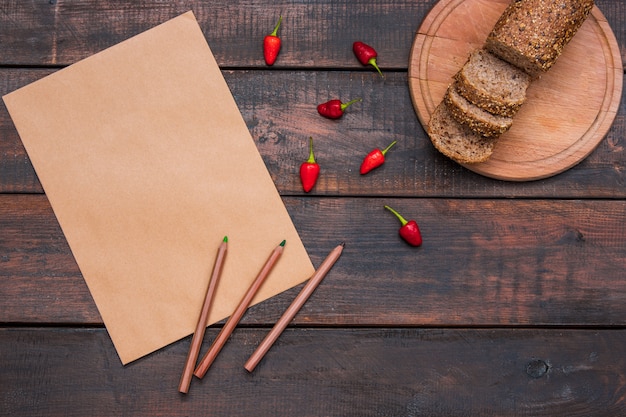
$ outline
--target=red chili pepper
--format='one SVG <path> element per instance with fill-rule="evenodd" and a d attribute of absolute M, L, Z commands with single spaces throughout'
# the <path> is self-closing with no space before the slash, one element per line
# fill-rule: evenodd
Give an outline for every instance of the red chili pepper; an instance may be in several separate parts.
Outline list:
<path fill-rule="evenodd" d="M 273 65 L 276 60 L 278 55 L 281 48 L 281 39 L 277 35 L 277 33 L 282 21 L 282 16 L 280 16 L 278 22 L 275 27 L 272 33 L 264 37 L 264 55 L 265 61 L 267 65 Z"/>
<path fill-rule="evenodd" d="M 382 77 L 384 77 L 380 69 L 377 64 L 377 54 L 376 50 L 372 47 L 362 42 L 357 41 L 353 43 L 353 51 L 358 59 L 362 65 L 366 65 L 370 64 L 375 68 Z"/>
<path fill-rule="evenodd" d="M 385 205 L 384 207 L 396 215 L 396 216 L 401 222 L 402 226 L 399 230 L 400 236 L 409 244 L 416 247 L 422 245 L 422 239 L 420 231 L 418 226 L 415 220 L 406 221 L 400 214 L 390 207 Z"/>
<path fill-rule="evenodd" d="M 307 161 L 301 164 L 300 169 L 300 176 L 303 188 L 305 192 L 309 192 L 313 188 L 317 181 L 320 171 L 320 166 L 316 162 L 314 157 L 313 148 L 313 140 L 311 136 L 309 139 L 309 157 Z"/>
<path fill-rule="evenodd" d="M 360 167 L 360 174 L 365 174 L 378 167 L 382 165 L 385 161 L 385 155 L 388 150 L 398 142 L 394 141 L 387 147 L 383 150 L 377 149 L 372 150 L 364 159 Z"/>
<path fill-rule="evenodd" d="M 337 119 L 342 117 L 346 108 L 356 102 L 361 101 L 361 98 L 358 98 L 345 103 L 342 103 L 339 99 L 334 99 L 324 103 L 318 105 L 317 108 L 319 114 L 325 117 L 332 119 Z"/>

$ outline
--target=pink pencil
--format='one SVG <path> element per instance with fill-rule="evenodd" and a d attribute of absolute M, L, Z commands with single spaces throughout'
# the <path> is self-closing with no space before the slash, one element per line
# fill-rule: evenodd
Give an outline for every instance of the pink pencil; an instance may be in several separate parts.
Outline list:
<path fill-rule="evenodd" d="M 250 357 L 244 366 L 247 371 L 252 372 L 256 366 L 297 313 L 312 294 L 341 255 L 345 245 L 342 243 L 333 249 L 293 301 L 291 305 L 287 308 L 281 317 Z"/>
<path fill-rule="evenodd" d="M 242 299 L 237 307 L 228 320 L 195 370 L 194 375 L 202 379 L 235 328 L 249 306 L 252 300 L 278 260 L 284 249 L 285 241 L 283 240 L 274 250 Z"/>
<path fill-rule="evenodd" d="M 219 247 L 212 274 L 210 279 L 205 298 L 193 337 L 179 385 L 179 392 L 187 394 L 193 374 L 193 373 L 205 332 L 213 296 L 221 273 L 228 246 L 228 238 L 224 237 L 223 241 Z"/>

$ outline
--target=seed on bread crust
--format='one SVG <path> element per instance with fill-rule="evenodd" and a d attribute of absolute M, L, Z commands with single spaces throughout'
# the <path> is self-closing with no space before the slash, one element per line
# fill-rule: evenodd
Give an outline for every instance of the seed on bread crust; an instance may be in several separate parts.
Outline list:
<path fill-rule="evenodd" d="M 436 149 L 444 155 L 459 163 L 476 163 L 485 162 L 492 154 L 496 144 L 497 140 L 492 138 L 488 138 L 478 134 L 468 127 L 457 122 L 450 112 L 446 104 L 442 101 L 435 109 L 431 117 L 427 127 L 427 132 L 432 143 Z"/>
<path fill-rule="evenodd" d="M 512 117 L 501 116 L 495 115 L 482 109 L 468 101 L 457 92 L 456 83 L 452 83 L 448 88 L 444 97 L 444 101 L 447 105 L 452 115 L 458 122 L 467 126 L 477 133 L 487 137 L 497 137 L 509 130 L 513 122 Z"/>
<path fill-rule="evenodd" d="M 530 76 L 520 69 L 498 58 L 482 48 L 472 52 L 463 67 L 455 76 L 457 91 L 466 99 L 475 105 L 495 115 L 511 117 L 515 115 L 526 99 L 526 91 L 531 81 Z"/>
<path fill-rule="evenodd" d="M 569 42 L 586 19 L 594 5 L 593 0 L 514 0 L 506 9 L 494 26 L 487 38 L 485 48 L 490 52 L 502 59 L 522 69 L 534 78 L 539 76 L 550 68 L 561 54 L 563 49 Z"/>

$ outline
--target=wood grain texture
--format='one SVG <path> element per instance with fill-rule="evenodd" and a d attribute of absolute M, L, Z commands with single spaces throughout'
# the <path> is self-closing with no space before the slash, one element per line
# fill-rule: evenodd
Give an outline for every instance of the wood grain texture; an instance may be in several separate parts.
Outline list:
<path fill-rule="evenodd" d="M 220 66 L 237 67 L 263 67 L 262 38 L 271 32 L 279 15 L 284 15 L 280 33 L 283 43 L 279 57 L 274 67 L 356 68 L 364 69 L 354 56 L 350 47 L 355 39 L 381 46 L 379 63 L 384 70 L 406 68 L 412 35 L 430 6 L 429 2 L 404 0 L 389 4 L 379 1 L 343 1 L 297 2 L 280 1 L 272 2 L 219 0 L 210 2 L 202 1 L 127 0 L 112 2 L 89 0 L 80 2 L 57 0 L 27 3 L 23 2 L 5 2 L 0 13 L 0 41 L 5 52 L 0 59 L 0 65 L 68 65 L 104 49 L 189 10 L 194 12 Z"/>
<path fill-rule="evenodd" d="M 191 338 L 185 338 L 123 368 L 4 105 L 0 105 L 0 415 L 23 416 L 321 416 L 548 416 L 561 417 L 626 415 L 626 274 L 626 148 L 626 98 L 622 95 L 616 121 L 596 150 L 576 167 L 552 178 L 525 183 L 509 183 L 479 176 L 439 155 L 430 144 L 413 109 L 408 88 L 409 53 L 416 31 L 436 0 L 326 0 L 301 2 L 244 0 L 0 1 L 0 96 L 187 11 L 193 9 L 258 148 L 316 267 L 340 240 L 347 244 L 340 260 L 251 375 L 242 368 L 245 361 L 299 291 L 298 286 L 250 309 L 203 381 L 194 380 L 187 397 L 176 390 Z M 322 172 L 318 186 L 309 194 L 302 193 L 296 169 L 307 156 L 307 138 L 313 135 Z M 600 0 L 595 1 L 615 32 L 622 61 L 626 60 L 625 2 Z M 417 249 L 406 246 L 397 234 L 399 223 L 382 205 L 389 204 L 420 223 L 425 244 Z M 281 57 L 273 67 L 263 65 L 260 42 L 283 12 Z M 340 121 L 321 119 L 314 106 L 332 97 L 363 97 Z M 377 47 L 385 79 L 355 60 L 350 43 L 358 39 Z M 360 159 L 370 150 L 387 144 L 398 139 L 384 166 L 366 176 L 357 175 Z M 209 327 L 201 352 L 205 352 L 224 322 Z"/>
<path fill-rule="evenodd" d="M 185 339 L 125 368 L 120 365 L 105 330 L 74 329 L 0 329 L 0 365 L 2 369 L 0 397 L 3 415 L 82 417 L 86 415 L 111 416 L 129 415 L 146 417 L 178 415 L 229 416 L 373 416 L 419 416 L 446 417 L 458 415 L 484 416 L 617 417 L 626 414 L 626 363 L 621 350 L 615 348 L 626 344 L 626 330 L 559 330 L 367 329 L 334 329 L 286 330 L 254 372 L 250 374 L 244 370 L 243 363 L 265 334 L 266 329 L 238 329 L 203 380 L 193 379 L 188 396 L 177 393 L 176 386 L 189 342 Z M 206 340 L 214 339 L 218 330 L 209 328 Z"/>
<path fill-rule="evenodd" d="M 392 2 L 357 0 L 302 2 L 277 1 L 273 2 L 216 0 L 209 2 L 198 0 L 176 1 L 152 0 L 126 0 L 111 2 L 92 0 L 74 1 L 54 0 L 31 2 L 7 1 L 0 6 L 0 42 L 3 46 L 0 65 L 51 65 L 55 66 L 71 64 L 189 10 L 193 10 L 213 51 L 220 66 L 235 67 L 258 67 L 264 65 L 259 42 L 271 31 L 279 14 L 285 15 L 280 35 L 284 40 L 280 56 L 274 67 L 325 68 L 351 68 L 369 71 L 360 65 L 350 50 L 353 40 L 361 40 L 376 47 L 380 54 L 379 62 L 383 70 L 407 70 L 408 56 L 415 32 L 435 2 L 405 0 Z M 595 2 L 607 17 L 621 46 L 626 43 L 626 30 L 623 26 L 624 4 L 613 0 L 599 0 Z M 626 53 L 622 47 L 621 56 L 626 62 Z"/>
<path fill-rule="evenodd" d="M 321 179 L 311 195 L 379 195 L 449 197 L 499 197 L 624 198 L 626 193 L 626 147 L 623 139 L 626 134 L 626 96 L 622 95 L 619 113 L 607 136 L 590 156 L 574 168 L 553 178 L 520 184 L 489 179 L 472 173 L 438 153 L 431 144 L 416 116 L 408 90 L 406 73 L 389 73 L 383 81 L 375 72 L 312 71 L 281 71 L 279 76 L 260 71 L 225 70 L 224 75 L 257 146 L 280 193 L 284 195 L 303 195 L 297 172 L 299 164 L 308 157 L 307 140 L 312 135 L 316 142 L 316 154 L 322 166 Z M 41 193 L 42 189 L 4 104 L 0 102 L 0 192 Z M 0 69 L 0 95 L 50 74 L 50 69 Z M 315 105 L 334 97 L 344 98 L 363 97 L 364 101 L 351 106 L 342 120 L 326 120 L 316 113 Z M 387 145 L 392 139 L 399 142 L 388 154 L 386 165 L 365 176 L 359 176 L 358 171 L 361 160 L 371 149 Z"/>
<path fill-rule="evenodd" d="M 589 16 L 566 47 L 554 66 L 528 87 L 526 101 L 514 118 L 512 128 L 500 136 L 493 154 L 486 162 L 478 164 L 463 164 L 466 168 L 492 178 L 516 181 L 530 181 L 549 177 L 570 169 L 588 156 L 603 139 L 614 121 L 622 94 L 623 69 L 618 45 L 610 27 L 599 9 L 595 6 Z M 426 17 L 416 36 L 412 49 L 408 75 L 412 100 L 422 125 L 426 127 L 435 108 L 442 100 L 455 75 L 462 67 L 472 51 L 483 46 L 486 38 L 508 4 L 509 0 L 471 1 L 441 0 Z"/>
<path fill-rule="evenodd" d="M 290 196 L 284 202 L 316 266 L 338 242 L 347 242 L 341 260 L 296 318 L 298 325 L 436 325 L 626 325 L 626 257 L 623 238 L 626 234 L 626 201 L 501 200 L 361 198 L 357 199 L 331 198 L 311 199 Z M 6 322 L 87 324 L 102 323 L 45 196 L 0 196 L 0 300 L 0 316 Z M 242 322 L 268 325 L 274 322 L 296 294 L 296 288 L 252 309 Z M 408 247 L 398 236 L 399 221 L 382 207 L 386 203 L 419 222 L 425 242 L 421 248 Z"/>

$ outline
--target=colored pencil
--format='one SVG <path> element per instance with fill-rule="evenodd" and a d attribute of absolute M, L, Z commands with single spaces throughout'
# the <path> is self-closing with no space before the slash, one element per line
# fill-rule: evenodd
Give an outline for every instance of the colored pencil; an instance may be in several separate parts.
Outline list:
<path fill-rule="evenodd" d="M 179 392 L 187 394 L 193 374 L 193 372 L 204 336 L 214 293 L 218 283 L 227 251 L 229 238 L 225 237 L 219 247 L 207 290 L 195 331 L 193 335 L 189 351 L 186 360 L 182 375 L 179 384 Z"/>
<path fill-rule="evenodd" d="M 248 372 L 252 372 L 257 365 L 293 318 L 312 294 L 341 255 L 345 245 L 342 243 L 333 249 L 305 285 L 271 330 L 250 357 L 244 366 Z"/>
<path fill-rule="evenodd" d="M 201 360 L 195 370 L 194 375 L 202 379 L 230 336 L 249 306 L 252 300 L 278 260 L 283 252 L 285 243 L 284 239 L 272 252 L 265 264 L 243 297 L 235 310 L 231 315 L 205 355 Z"/>

